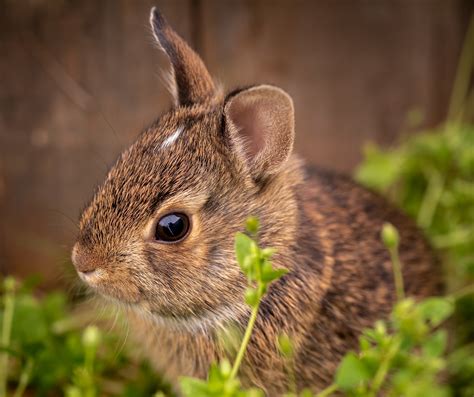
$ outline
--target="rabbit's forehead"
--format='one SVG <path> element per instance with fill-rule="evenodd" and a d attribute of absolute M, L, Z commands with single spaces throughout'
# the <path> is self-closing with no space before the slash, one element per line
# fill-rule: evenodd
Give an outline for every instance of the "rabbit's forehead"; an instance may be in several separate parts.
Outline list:
<path fill-rule="evenodd" d="M 105 224 L 114 224 L 127 228 L 140 221 L 149 219 L 164 201 L 176 195 L 181 195 L 187 191 L 197 192 L 204 191 L 210 180 L 219 180 L 219 169 L 223 172 L 222 161 L 220 157 L 216 155 L 210 146 L 205 144 L 205 140 L 192 135 L 194 131 L 187 130 L 185 126 L 178 126 L 165 134 L 155 135 L 155 139 L 148 139 L 140 141 L 124 152 L 116 164 L 110 171 L 104 183 L 100 186 L 89 207 L 83 214 L 84 223 L 93 223 L 101 227 Z"/>
<path fill-rule="evenodd" d="M 85 236 L 90 235 L 95 242 L 104 239 L 95 238 L 95 234 L 101 234 L 112 227 L 114 235 L 138 229 L 154 215 L 164 201 L 191 192 L 198 194 L 206 192 L 209 186 L 224 180 L 223 175 L 230 172 L 228 155 L 223 156 L 223 150 L 218 137 L 219 117 L 206 117 L 199 120 L 195 117 L 160 121 L 143 133 L 131 147 L 124 152 L 109 172 L 106 179 L 97 191 L 81 218 L 81 228 Z"/>
<path fill-rule="evenodd" d="M 133 151 L 112 169 L 104 185 L 104 196 L 111 196 L 119 199 L 128 205 L 143 206 L 146 202 L 155 203 L 158 197 L 163 199 L 191 188 L 209 172 L 205 159 L 201 157 L 200 151 L 190 145 L 177 135 L 185 133 L 179 127 L 175 132 L 143 150 L 138 149 Z"/>

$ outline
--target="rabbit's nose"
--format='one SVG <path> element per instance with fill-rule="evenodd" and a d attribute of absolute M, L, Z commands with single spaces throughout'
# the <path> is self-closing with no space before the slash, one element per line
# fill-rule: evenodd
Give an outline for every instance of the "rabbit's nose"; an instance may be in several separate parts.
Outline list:
<path fill-rule="evenodd" d="M 79 273 L 86 274 L 91 274 L 96 271 L 99 267 L 97 261 L 93 255 L 84 249 L 78 244 L 75 244 L 73 249 L 71 258 L 74 265 L 76 269 Z"/>

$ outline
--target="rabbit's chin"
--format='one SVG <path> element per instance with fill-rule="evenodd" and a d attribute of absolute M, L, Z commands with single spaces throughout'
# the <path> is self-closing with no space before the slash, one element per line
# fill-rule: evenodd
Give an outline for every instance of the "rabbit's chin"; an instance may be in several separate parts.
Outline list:
<path fill-rule="evenodd" d="M 146 320 L 161 328 L 165 328 L 176 332 L 180 332 L 199 333 L 197 332 L 207 333 L 212 330 L 220 329 L 224 330 L 248 313 L 248 309 L 244 304 L 237 306 L 222 305 L 214 309 L 203 312 L 195 315 L 181 316 L 167 316 L 158 314 L 150 309 L 148 302 L 140 302 L 132 304 L 126 304 L 129 310 L 133 310 Z"/>

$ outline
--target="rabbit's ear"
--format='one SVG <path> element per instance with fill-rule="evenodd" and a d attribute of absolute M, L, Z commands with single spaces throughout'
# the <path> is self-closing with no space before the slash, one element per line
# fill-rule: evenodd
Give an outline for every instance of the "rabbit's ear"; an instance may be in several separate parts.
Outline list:
<path fill-rule="evenodd" d="M 176 105 L 183 105 L 184 106 L 202 102 L 212 97 L 215 93 L 215 87 L 213 81 L 206 68 L 202 60 L 170 26 L 155 6 L 151 9 L 150 22 L 154 36 L 161 49 L 165 52 L 171 61 Z"/>
<path fill-rule="evenodd" d="M 288 159 L 292 150 L 294 138 L 294 110 L 292 98 L 281 89 L 270 85 L 260 85 L 238 92 L 227 99 L 225 106 L 225 114 L 227 130 L 236 147 L 244 156 L 253 176 L 257 180 L 278 172 Z"/>

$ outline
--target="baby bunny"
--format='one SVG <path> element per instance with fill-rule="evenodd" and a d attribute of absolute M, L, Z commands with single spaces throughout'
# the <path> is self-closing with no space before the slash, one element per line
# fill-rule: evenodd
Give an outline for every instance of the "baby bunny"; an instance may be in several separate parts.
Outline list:
<path fill-rule="evenodd" d="M 259 386 L 270 396 L 280 395 L 288 389 L 285 367 L 276 345 L 277 336 L 285 332 L 294 343 L 296 376 L 299 389 L 306 387 L 316 391 L 329 384 L 341 357 L 350 349 L 357 349 L 357 339 L 362 329 L 387 316 L 395 299 L 394 283 L 389 256 L 379 238 L 383 222 L 392 222 L 401 233 L 400 253 L 407 295 L 418 297 L 436 294 L 440 287 L 439 270 L 428 245 L 413 223 L 378 196 L 343 176 L 317 169 L 310 172 L 292 152 L 294 137 L 294 109 L 291 97 L 281 89 L 270 85 L 256 85 L 223 95 L 214 83 L 202 61 L 168 24 L 156 8 L 151 11 L 151 23 L 156 41 L 171 61 L 175 105 L 172 109 L 159 117 L 119 158 L 81 216 L 79 235 L 71 256 L 80 278 L 94 290 L 125 308 L 135 337 L 139 340 L 155 366 L 172 380 L 184 375 L 206 377 L 210 363 L 226 355 L 217 336 L 229 325 L 245 328 L 250 312 L 243 299 L 246 281 L 236 262 L 233 246 L 235 233 L 242 230 L 247 216 L 254 215 L 260 220 L 259 245 L 276 248 L 273 265 L 289 269 L 289 273 L 272 285 L 262 303 L 240 374 L 243 385 Z"/>

